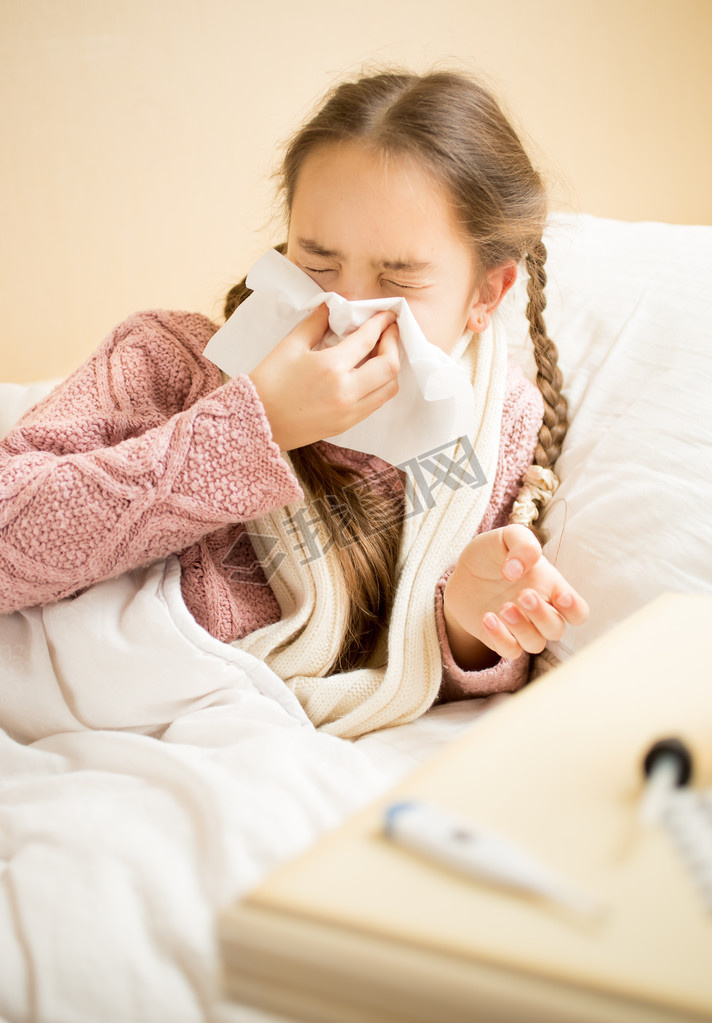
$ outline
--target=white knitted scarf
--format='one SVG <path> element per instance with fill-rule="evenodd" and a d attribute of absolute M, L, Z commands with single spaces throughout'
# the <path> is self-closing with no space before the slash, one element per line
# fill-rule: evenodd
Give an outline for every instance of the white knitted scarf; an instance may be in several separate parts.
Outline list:
<path fill-rule="evenodd" d="M 328 674 L 344 641 L 350 601 L 333 547 L 314 559 L 306 559 L 295 539 L 297 517 L 304 521 L 304 502 L 294 503 L 247 524 L 254 549 L 263 566 L 275 565 L 275 550 L 282 559 L 269 580 L 282 612 L 281 621 L 264 627 L 238 641 L 238 646 L 265 661 L 296 695 L 312 722 L 323 731 L 351 739 L 370 731 L 414 720 L 434 703 L 441 683 L 442 664 L 435 615 L 435 588 L 439 579 L 476 532 L 488 503 L 497 463 L 506 372 L 506 344 L 491 327 L 485 333 L 462 341 L 459 364 L 473 382 L 475 415 L 470 436 L 448 450 L 451 469 L 447 479 L 432 491 L 427 510 L 406 509 L 397 570 L 397 582 L 387 637 L 378 646 L 367 667 L 336 674 Z M 458 466 L 463 466 L 462 479 L 472 480 L 468 457 L 473 449 L 486 482 L 480 485 L 454 484 Z M 409 478 L 405 489 L 414 491 L 415 481 Z"/>

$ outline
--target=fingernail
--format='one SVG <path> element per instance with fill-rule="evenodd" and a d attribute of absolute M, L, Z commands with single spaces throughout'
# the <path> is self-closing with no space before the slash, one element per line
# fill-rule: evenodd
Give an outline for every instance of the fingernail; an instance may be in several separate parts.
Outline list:
<path fill-rule="evenodd" d="M 483 623 L 486 628 L 490 630 L 493 630 L 497 628 L 497 617 L 492 613 L 487 612 L 483 617 Z"/>
<path fill-rule="evenodd" d="M 524 572 L 524 567 L 520 560 L 515 558 L 511 558 L 503 565 L 503 573 L 507 579 L 513 580 L 521 577 Z"/>
<path fill-rule="evenodd" d="M 537 595 L 530 591 L 525 591 L 520 595 L 519 600 L 523 607 L 529 610 L 534 610 L 537 606 Z"/>
<path fill-rule="evenodd" d="M 557 606 L 564 608 L 568 608 L 572 606 L 573 602 L 573 599 L 569 593 L 565 593 L 558 596 L 556 600 Z"/>

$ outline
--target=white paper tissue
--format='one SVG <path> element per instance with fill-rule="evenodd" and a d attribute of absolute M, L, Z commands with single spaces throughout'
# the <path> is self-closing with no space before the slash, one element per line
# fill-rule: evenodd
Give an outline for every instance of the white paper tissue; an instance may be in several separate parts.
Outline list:
<path fill-rule="evenodd" d="M 364 420 L 340 434 L 325 439 L 340 446 L 370 453 L 396 465 L 471 433 L 474 414 L 472 386 L 456 361 L 426 339 L 404 298 L 349 301 L 332 292 L 324 292 L 307 274 L 275 250 L 270 250 L 254 265 L 247 278 L 247 285 L 254 293 L 241 304 L 208 344 L 204 355 L 229 375 L 249 374 L 282 339 L 313 309 L 323 302 L 329 307 L 329 327 L 340 340 L 378 311 L 393 310 L 396 314 L 400 337 L 399 393 Z M 456 347 L 456 355 L 463 351 L 464 342 Z"/>

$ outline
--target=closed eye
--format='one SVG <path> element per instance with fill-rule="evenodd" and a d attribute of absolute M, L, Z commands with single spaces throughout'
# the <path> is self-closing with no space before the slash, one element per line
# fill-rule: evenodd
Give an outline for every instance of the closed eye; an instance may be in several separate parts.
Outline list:
<path fill-rule="evenodd" d="M 381 282 L 384 284 L 388 284 L 396 288 L 404 290 L 417 290 L 421 285 L 407 284 L 388 279 L 385 279 Z"/>
<path fill-rule="evenodd" d="M 380 282 L 382 286 L 385 285 L 401 290 L 416 290 L 422 287 L 422 285 L 414 284 L 407 284 L 390 279 L 382 278 Z M 311 274 L 324 274 L 337 272 L 335 268 L 317 268 L 304 265 L 304 269 Z"/>

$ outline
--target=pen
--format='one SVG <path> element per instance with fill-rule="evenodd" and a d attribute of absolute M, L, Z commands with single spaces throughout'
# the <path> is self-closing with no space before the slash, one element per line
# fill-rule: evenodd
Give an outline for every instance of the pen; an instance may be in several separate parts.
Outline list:
<path fill-rule="evenodd" d="M 431 804 L 413 801 L 393 804 L 386 809 L 383 832 L 391 840 L 449 869 L 478 880 L 502 885 L 517 891 L 537 895 L 563 904 L 586 916 L 599 915 L 602 909 L 599 903 L 558 876 L 513 842 Z"/>

